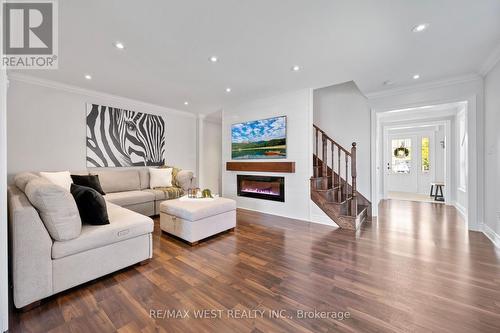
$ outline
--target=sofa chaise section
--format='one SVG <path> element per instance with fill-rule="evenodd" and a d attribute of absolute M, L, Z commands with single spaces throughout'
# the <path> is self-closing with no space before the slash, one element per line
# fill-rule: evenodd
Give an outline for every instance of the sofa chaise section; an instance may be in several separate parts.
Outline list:
<path fill-rule="evenodd" d="M 17 308 L 22 308 L 54 294 L 126 267 L 152 258 L 152 241 L 153 221 L 148 217 L 118 206 L 108 202 L 109 225 L 101 226 L 84 225 L 79 237 L 66 241 L 54 241 L 49 234 L 37 211 L 32 205 L 24 193 L 15 186 L 10 186 L 8 190 L 9 212 L 9 228 L 10 236 L 13 294 L 14 303 Z"/>

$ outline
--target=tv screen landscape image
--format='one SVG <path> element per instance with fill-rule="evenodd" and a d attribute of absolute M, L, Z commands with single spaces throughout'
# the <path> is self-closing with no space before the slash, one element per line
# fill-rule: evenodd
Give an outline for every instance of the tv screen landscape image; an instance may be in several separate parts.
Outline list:
<path fill-rule="evenodd" d="M 272 118 L 245 122 L 232 125 L 231 131 L 232 141 L 232 159 L 281 159 L 286 158 L 286 116 L 281 116 Z"/>

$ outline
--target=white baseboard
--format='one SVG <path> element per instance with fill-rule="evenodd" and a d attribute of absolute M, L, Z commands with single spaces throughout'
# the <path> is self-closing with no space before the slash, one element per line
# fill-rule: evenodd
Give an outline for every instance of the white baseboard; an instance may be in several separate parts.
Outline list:
<path fill-rule="evenodd" d="M 500 235 L 499 235 L 489 226 L 485 224 L 483 224 L 483 232 L 492 242 L 497 248 L 500 248 Z"/>
<path fill-rule="evenodd" d="M 310 222 L 327 225 L 337 227 L 337 225 L 332 219 L 327 216 L 325 216 L 317 214 L 311 214 L 310 218 Z"/>
<path fill-rule="evenodd" d="M 466 222 L 467 220 L 467 216 L 465 207 L 464 207 L 457 202 L 456 201 L 451 203 L 457 210 L 461 215 L 463 217 Z"/>

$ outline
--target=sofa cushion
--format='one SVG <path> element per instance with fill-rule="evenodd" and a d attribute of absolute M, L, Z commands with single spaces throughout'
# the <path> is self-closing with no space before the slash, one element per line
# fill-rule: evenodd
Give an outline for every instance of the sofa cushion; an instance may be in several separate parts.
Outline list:
<path fill-rule="evenodd" d="M 59 241 L 69 240 L 78 237 L 80 234 L 82 224 L 76 203 L 71 193 L 60 186 L 54 184 L 40 177 L 29 181 L 25 189 L 25 193 L 32 205 L 38 210 L 40 217 L 52 238 Z"/>
<path fill-rule="evenodd" d="M 224 213 L 230 211 L 236 210 L 236 203 L 234 200 L 225 198 L 218 197 L 213 200 L 198 199 L 188 200 L 179 199 L 177 200 L 169 200 L 162 202 L 160 208 L 162 213 L 165 213 L 169 215 L 174 216 L 191 221 L 196 221 L 208 217 Z"/>
<path fill-rule="evenodd" d="M 40 176 L 57 185 L 65 189 L 69 192 L 70 190 L 71 185 L 73 182 L 71 175 L 69 171 L 62 171 L 60 172 L 40 172 Z"/>
<path fill-rule="evenodd" d="M 185 190 L 189 189 L 193 184 L 192 185 L 193 176 L 193 172 L 189 170 L 179 170 L 175 177 L 175 183 L 176 183 L 178 187 L 180 187 Z"/>
<path fill-rule="evenodd" d="M 131 170 L 109 171 L 99 171 L 95 172 L 99 177 L 100 183 L 103 190 L 107 193 L 120 192 L 129 191 L 140 190 L 141 184 L 138 170 Z"/>
<path fill-rule="evenodd" d="M 150 181 L 149 168 L 141 168 L 139 169 L 138 169 L 140 180 L 140 188 L 141 190 L 148 189 L 150 186 Z"/>
<path fill-rule="evenodd" d="M 55 241 L 52 247 L 52 258 L 57 259 L 78 253 L 97 248 L 153 232 L 154 223 L 152 219 L 143 215 L 131 211 L 108 202 L 108 214 L 110 224 L 98 226 L 92 225 L 83 225 L 81 233 L 79 237 L 68 241 Z"/>
<path fill-rule="evenodd" d="M 73 196 L 77 205 L 82 223 L 94 225 L 100 225 L 109 224 L 109 220 L 107 212 L 106 202 L 101 194 L 93 188 L 72 184 L 71 187 L 71 193 Z"/>
<path fill-rule="evenodd" d="M 18 188 L 23 192 L 25 192 L 25 188 L 29 181 L 33 180 L 34 179 L 39 178 L 39 176 L 33 173 L 25 172 L 17 174 L 14 178 L 14 182 L 17 187 Z"/>
<path fill-rule="evenodd" d="M 155 194 L 149 192 L 143 191 L 128 191 L 124 192 L 120 192 L 108 193 L 105 197 L 106 201 L 111 202 L 115 204 L 120 206 L 124 206 L 149 202 L 155 201 Z"/>
<path fill-rule="evenodd" d="M 165 200 L 166 198 L 165 192 L 160 190 L 154 189 L 145 189 L 142 191 L 146 192 L 151 193 L 155 195 L 155 200 L 157 201 L 161 200 Z"/>

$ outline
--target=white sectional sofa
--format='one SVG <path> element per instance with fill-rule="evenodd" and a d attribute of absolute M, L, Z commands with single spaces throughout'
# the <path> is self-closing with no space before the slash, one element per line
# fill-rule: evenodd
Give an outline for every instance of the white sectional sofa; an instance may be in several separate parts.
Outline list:
<path fill-rule="evenodd" d="M 82 225 L 80 236 L 70 240 L 60 241 L 52 239 L 36 208 L 32 205 L 21 186 L 12 185 L 8 188 L 10 251 L 14 305 L 18 308 L 28 308 L 38 303 L 41 299 L 134 264 L 145 261 L 152 257 L 152 241 L 153 221 L 149 216 L 159 214 L 159 204 L 165 200 L 168 192 L 149 189 L 148 169 L 138 169 L 91 172 L 99 174 L 104 192 L 109 192 L 105 196 L 109 220 L 108 225 Z M 193 180 L 192 172 L 188 171 L 179 174 L 183 178 L 177 184 L 190 185 Z"/>
<path fill-rule="evenodd" d="M 102 188 L 106 193 L 105 197 L 106 201 L 114 203 L 120 206 L 147 216 L 160 215 L 160 203 L 166 200 L 179 197 L 179 188 L 185 191 L 197 181 L 193 176 L 193 172 L 188 170 L 180 170 L 177 174 L 174 180 L 178 186 L 171 189 L 171 191 L 164 191 L 150 188 L 149 168 L 137 168 L 139 169 L 117 170 L 102 169 L 98 170 L 91 170 L 91 174 L 98 174 Z"/>

